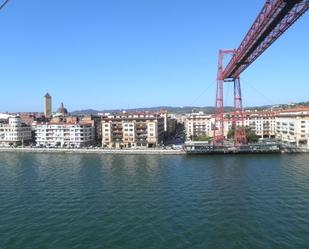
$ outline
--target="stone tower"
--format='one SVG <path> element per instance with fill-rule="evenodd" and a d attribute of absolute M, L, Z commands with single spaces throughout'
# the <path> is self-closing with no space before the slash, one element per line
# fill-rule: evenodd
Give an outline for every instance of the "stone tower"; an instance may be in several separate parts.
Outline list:
<path fill-rule="evenodd" d="M 51 117 L 52 115 L 52 98 L 49 93 L 46 93 L 45 97 L 44 95 L 44 115 L 47 117 Z"/>

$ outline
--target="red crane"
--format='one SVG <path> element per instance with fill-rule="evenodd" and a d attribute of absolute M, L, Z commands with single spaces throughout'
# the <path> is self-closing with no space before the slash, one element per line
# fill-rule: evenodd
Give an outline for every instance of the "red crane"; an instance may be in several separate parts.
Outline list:
<path fill-rule="evenodd" d="M 216 102 L 215 128 L 214 131 L 214 144 L 219 145 L 224 143 L 224 109 L 223 88 L 224 82 L 234 82 L 234 112 L 232 118 L 232 126 L 234 130 L 234 144 L 246 144 L 246 135 L 244 121 L 240 81 L 240 74 L 251 64 L 301 16 L 309 9 L 309 0 L 267 0 L 261 11 L 238 48 L 239 49 L 227 50 L 220 50 L 219 52 L 217 81 Z M 225 68 L 223 68 L 223 59 L 225 55 L 232 55 L 231 59 Z"/>

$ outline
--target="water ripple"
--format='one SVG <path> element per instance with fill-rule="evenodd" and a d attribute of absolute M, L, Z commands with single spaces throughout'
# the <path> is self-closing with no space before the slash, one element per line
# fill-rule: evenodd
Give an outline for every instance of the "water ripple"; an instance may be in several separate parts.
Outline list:
<path fill-rule="evenodd" d="M 297 155 L 217 156 L 187 156 L 133 155 L 73 155 L 0 153 L 0 249 L 21 248 L 25 249 L 42 248 L 96 248 L 126 249 L 177 248 L 235 248 L 264 249 L 309 248 L 309 175 L 308 154 Z"/>

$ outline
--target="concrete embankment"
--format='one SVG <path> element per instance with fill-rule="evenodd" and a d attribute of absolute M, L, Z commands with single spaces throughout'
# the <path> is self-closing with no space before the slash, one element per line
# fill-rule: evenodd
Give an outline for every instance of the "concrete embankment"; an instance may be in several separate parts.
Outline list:
<path fill-rule="evenodd" d="M 287 147 L 284 148 L 280 151 L 283 153 L 309 153 L 309 149 L 305 148 L 288 147 Z"/>
<path fill-rule="evenodd" d="M 132 150 L 126 149 L 72 149 L 40 148 L 1 148 L 0 146 L 0 152 L 23 152 L 28 153 L 26 152 L 43 153 L 61 153 L 70 154 L 74 153 L 79 154 L 138 154 L 136 155 L 145 154 L 152 154 L 173 155 L 181 155 L 186 154 L 186 152 L 182 150 L 178 150 L 156 149 L 130 149 Z"/>

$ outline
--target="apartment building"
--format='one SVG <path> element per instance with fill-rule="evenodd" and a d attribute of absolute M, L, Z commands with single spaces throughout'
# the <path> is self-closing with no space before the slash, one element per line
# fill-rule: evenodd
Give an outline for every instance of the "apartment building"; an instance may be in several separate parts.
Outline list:
<path fill-rule="evenodd" d="M 1 115 L 0 122 L 0 146 L 4 146 L 21 145 L 29 143 L 31 139 L 31 126 L 26 124 L 21 121 L 20 117 L 16 116 L 5 115 Z"/>
<path fill-rule="evenodd" d="M 192 140 L 195 138 L 193 137 L 204 136 L 213 137 L 213 130 L 214 120 L 215 122 L 214 116 L 210 115 L 207 115 L 201 112 L 199 113 L 193 113 L 187 116 L 185 122 L 185 128 L 186 136 L 187 140 Z"/>
<path fill-rule="evenodd" d="M 164 119 L 164 126 L 165 138 L 169 138 L 170 136 L 175 135 L 176 131 L 177 121 L 172 115 L 169 115 L 167 111 L 161 111 L 160 114 Z"/>
<path fill-rule="evenodd" d="M 102 146 L 110 148 L 124 148 L 147 147 L 156 147 L 160 146 L 163 142 L 165 131 L 165 127 L 164 116 L 159 113 L 117 113 L 119 114 L 109 115 L 102 117 Z"/>
<path fill-rule="evenodd" d="M 168 138 L 176 134 L 177 122 L 177 120 L 173 118 L 169 117 L 168 116 L 167 122 L 167 126 L 166 137 Z"/>
<path fill-rule="evenodd" d="M 309 108 L 302 108 L 298 109 L 294 109 L 281 112 L 277 114 L 276 119 L 276 137 L 284 143 L 302 148 L 309 148 Z"/>
<path fill-rule="evenodd" d="M 35 131 L 35 139 L 37 146 L 52 147 L 73 147 L 77 148 L 92 145 L 94 142 L 94 126 L 92 122 L 84 122 L 79 120 L 75 117 L 69 117 L 65 118 L 61 117 L 51 119 L 49 123 L 34 123 Z"/>
<path fill-rule="evenodd" d="M 275 117 L 276 119 L 276 113 L 271 111 L 253 111 L 249 112 L 245 112 L 245 126 L 249 127 L 259 138 L 274 138 L 276 134 L 276 122 Z"/>
<path fill-rule="evenodd" d="M 88 123 L 93 125 L 94 127 L 94 137 L 95 143 L 96 145 L 100 145 L 102 141 L 102 131 L 101 116 L 95 115 L 88 115 L 90 116 L 85 116 L 80 119 L 81 122 L 84 123 Z"/>
<path fill-rule="evenodd" d="M 275 126 L 276 128 L 275 113 L 273 112 L 266 111 L 258 112 L 254 111 L 244 112 L 244 125 L 254 131 L 259 138 L 271 138 L 275 137 Z M 188 115 L 185 122 L 187 140 L 192 140 L 193 137 L 204 136 L 213 137 L 213 129 L 215 125 L 215 115 L 207 115 L 203 113 L 193 113 Z M 224 123 L 224 134 L 226 138 L 230 129 L 232 129 L 233 123 L 233 113 L 226 113 Z M 235 122 L 239 125 L 243 125 L 239 122 Z"/>

